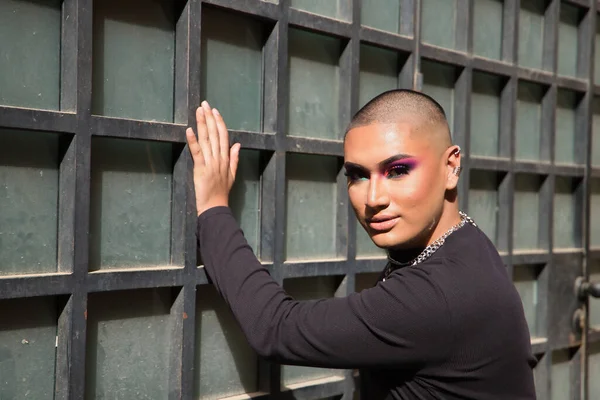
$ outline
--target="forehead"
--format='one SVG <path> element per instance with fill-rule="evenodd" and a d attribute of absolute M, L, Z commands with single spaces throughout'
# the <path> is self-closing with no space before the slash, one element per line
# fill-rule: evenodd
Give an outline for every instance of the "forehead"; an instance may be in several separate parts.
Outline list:
<path fill-rule="evenodd" d="M 427 156 L 432 152 L 433 148 L 429 135 L 419 132 L 415 125 L 408 122 L 400 122 L 389 124 L 381 124 L 377 123 L 354 128 L 347 133 L 344 145 L 344 149 L 345 161 L 352 162 L 367 166 L 372 165 L 397 154 L 407 154 L 413 156 L 422 158 Z"/>

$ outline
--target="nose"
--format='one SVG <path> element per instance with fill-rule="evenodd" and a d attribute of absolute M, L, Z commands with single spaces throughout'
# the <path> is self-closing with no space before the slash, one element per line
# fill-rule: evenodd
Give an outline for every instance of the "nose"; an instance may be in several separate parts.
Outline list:
<path fill-rule="evenodd" d="M 389 204 L 389 196 L 387 191 L 386 182 L 379 176 L 372 176 L 369 182 L 368 192 L 366 205 L 370 208 L 375 209 L 379 209 L 386 208 Z"/>

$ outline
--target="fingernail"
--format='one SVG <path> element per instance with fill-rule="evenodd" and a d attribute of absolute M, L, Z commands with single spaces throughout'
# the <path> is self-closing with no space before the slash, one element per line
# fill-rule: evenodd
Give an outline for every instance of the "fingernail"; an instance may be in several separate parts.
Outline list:
<path fill-rule="evenodd" d="M 220 115 L 219 111 L 215 108 L 213 108 L 213 113 L 216 115 Z"/>

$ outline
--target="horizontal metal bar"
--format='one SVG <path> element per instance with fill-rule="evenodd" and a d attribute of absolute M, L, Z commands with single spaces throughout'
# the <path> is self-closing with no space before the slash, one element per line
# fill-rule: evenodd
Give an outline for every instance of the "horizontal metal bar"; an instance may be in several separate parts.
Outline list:
<path fill-rule="evenodd" d="M 99 136 L 119 138 L 160 141 L 176 143 L 185 143 L 185 131 L 187 127 L 185 125 L 169 123 L 145 121 L 96 116 L 92 116 L 91 121 L 91 131 L 92 135 Z"/>
<path fill-rule="evenodd" d="M 351 22 L 347 22 L 315 14 L 301 10 L 292 8 L 289 8 L 289 25 L 292 27 L 299 27 L 319 33 L 327 34 L 342 38 L 350 39 L 352 32 L 352 26 Z"/>
<path fill-rule="evenodd" d="M 548 340 L 545 338 L 532 338 L 531 342 L 532 352 L 535 354 L 542 354 L 548 351 L 549 346 L 548 344 Z"/>
<path fill-rule="evenodd" d="M 583 177 L 585 173 L 585 165 L 565 165 L 559 164 L 554 166 L 554 173 L 557 175 L 564 176 Z"/>
<path fill-rule="evenodd" d="M 54 111 L 38 110 L 12 107 L 0 106 L 0 129 L 4 128 L 21 129 L 76 134 L 76 115 L 73 113 L 69 113 Z"/>
<path fill-rule="evenodd" d="M 552 255 L 553 260 L 555 258 L 559 260 L 563 259 L 567 259 L 573 257 L 583 256 L 584 250 L 583 252 L 583 248 L 566 248 L 564 249 L 554 248 L 552 254 Z"/>
<path fill-rule="evenodd" d="M 553 166 L 548 162 L 523 161 L 514 161 L 513 168 L 514 172 L 519 173 L 523 173 L 544 175 L 548 175 L 552 172 Z"/>
<path fill-rule="evenodd" d="M 277 137 L 273 134 L 266 134 L 262 133 L 252 132 L 233 130 L 229 130 L 230 138 L 231 143 L 241 143 L 242 148 L 246 148 L 266 150 L 276 151 L 276 143 Z"/>
<path fill-rule="evenodd" d="M 499 171 L 503 171 L 508 172 L 511 168 L 511 163 L 510 159 L 502 158 L 481 157 L 477 156 L 470 156 L 469 159 L 469 165 L 471 170 L 482 170 Z"/>
<path fill-rule="evenodd" d="M 596 327 L 594 330 L 594 327 L 591 327 L 589 331 L 588 339 L 588 343 L 593 343 L 600 342 L 600 327 Z"/>
<path fill-rule="evenodd" d="M 97 292 L 134 289 L 160 287 L 184 286 L 184 272 L 183 268 L 167 268 L 165 269 L 124 270 L 126 269 L 99 271 L 92 272 L 87 275 L 87 288 L 88 292 Z"/>
<path fill-rule="evenodd" d="M 343 148 L 343 143 L 340 141 L 306 138 L 288 136 L 286 140 L 286 150 L 290 152 L 312 154 L 327 155 L 343 157 L 344 153 Z"/>
<path fill-rule="evenodd" d="M 542 249 L 538 250 L 522 250 L 518 249 L 513 251 L 512 260 L 512 265 L 533 265 L 546 264 L 550 261 L 551 257 L 547 251 Z"/>
<path fill-rule="evenodd" d="M 459 52 L 430 45 L 426 44 L 421 44 L 421 56 L 424 58 L 450 64 L 454 66 L 465 67 L 469 64 L 470 61 L 469 56 L 464 53 Z"/>
<path fill-rule="evenodd" d="M 590 175 L 592 179 L 595 179 L 600 178 L 600 168 L 599 166 L 595 166 L 590 168 Z"/>
<path fill-rule="evenodd" d="M 228 10 L 234 10 L 249 15 L 268 19 L 276 22 L 279 18 L 279 8 L 278 4 L 260 0 L 246 0 L 242 1 L 236 0 L 202 0 L 203 3 L 225 8 Z"/>
<path fill-rule="evenodd" d="M 500 75 L 506 77 L 510 77 L 516 73 L 516 68 L 513 64 L 502 61 L 489 59 L 476 56 L 474 56 L 472 60 L 472 66 L 474 70 L 479 71 L 487 72 L 493 74 Z"/>
<path fill-rule="evenodd" d="M 558 87 L 562 89 L 566 89 L 579 92 L 587 92 L 589 84 L 587 80 L 570 77 L 562 76 L 557 76 L 555 79 Z"/>
<path fill-rule="evenodd" d="M 30 275 L 8 276 L 0 277 L 0 299 L 5 299 L 26 297 L 49 296 L 67 294 L 71 293 L 74 286 L 74 277 L 70 274 L 39 274 L 37 275 Z"/>
<path fill-rule="evenodd" d="M 530 69 L 522 67 L 517 67 L 517 77 L 522 80 L 526 80 L 531 82 L 540 84 L 548 86 L 551 86 L 554 81 L 554 77 L 552 73 L 547 71 L 538 70 Z"/>
<path fill-rule="evenodd" d="M 345 260 L 332 260 L 328 261 L 318 261 L 310 262 L 312 261 L 298 262 L 284 262 L 280 270 L 281 275 L 284 279 L 304 277 L 330 276 L 337 275 L 346 275 L 349 268 L 349 261 Z"/>
<path fill-rule="evenodd" d="M 600 246 L 594 247 L 594 245 L 590 245 L 590 248 L 588 252 L 588 257 L 589 261 L 593 261 L 595 262 L 600 261 Z"/>
<path fill-rule="evenodd" d="M 310 400 L 327 398 L 343 394 L 346 385 L 345 376 L 332 376 L 334 377 L 320 379 L 312 381 L 304 382 L 287 386 L 291 389 L 289 390 L 282 389 L 282 393 L 276 398 L 288 400 Z M 344 370 L 340 370 L 340 375 L 344 374 Z"/>
<path fill-rule="evenodd" d="M 386 48 L 410 53 L 412 51 L 414 39 L 409 37 L 404 36 L 367 27 L 361 26 L 359 33 L 360 42 Z"/>
<path fill-rule="evenodd" d="M 383 256 L 376 258 L 357 258 L 354 262 L 354 269 L 357 274 L 362 273 L 367 273 L 382 272 L 385 267 L 387 263 L 387 258 L 384 254 Z"/>

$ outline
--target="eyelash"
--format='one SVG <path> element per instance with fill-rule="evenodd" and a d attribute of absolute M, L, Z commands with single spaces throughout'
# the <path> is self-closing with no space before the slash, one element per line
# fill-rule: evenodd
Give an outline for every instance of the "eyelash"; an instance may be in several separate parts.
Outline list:
<path fill-rule="evenodd" d="M 411 169 L 408 165 L 396 165 L 391 167 L 385 172 L 385 176 L 391 178 L 389 179 L 393 179 L 400 176 L 408 175 Z M 396 172 L 397 176 L 393 177 L 389 177 L 390 172 Z"/>
<path fill-rule="evenodd" d="M 389 168 L 385 171 L 384 176 L 389 179 L 393 179 L 401 177 L 409 174 L 411 167 L 407 165 L 402 164 L 400 165 L 396 165 Z M 368 180 L 369 178 L 368 174 L 361 172 L 349 171 L 345 171 L 344 175 L 349 178 L 350 182 L 355 182 L 361 180 Z M 397 174 L 394 176 L 390 176 L 393 171 Z"/>

